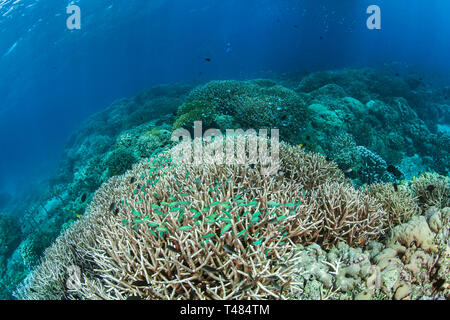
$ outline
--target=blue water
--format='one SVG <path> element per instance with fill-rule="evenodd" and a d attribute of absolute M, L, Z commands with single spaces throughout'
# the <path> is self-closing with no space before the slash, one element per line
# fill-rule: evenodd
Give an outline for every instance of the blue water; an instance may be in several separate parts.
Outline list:
<path fill-rule="evenodd" d="M 446 0 L 369 0 L 225 0 L 81 0 L 77 1 L 45 0 L 0 0 L 0 189 L 11 193 L 49 175 L 56 165 L 65 143 L 72 131 L 88 116 L 104 108 L 116 99 L 131 96 L 155 84 L 182 81 L 200 82 L 210 79 L 238 79 L 255 77 L 268 72 L 275 73 L 379 65 L 399 60 L 402 65 L 419 69 L 439 81 L 450 69 L 448 54 L 450 50 L 450 25 L 447 21 L 450 14 L 450 2 Z M 67 30 L 65 7 L 71 3 L 78 5 L 82 11 L 82 30 Z M 366 26 L 366 8 L 374 3 L 382 9 L 382 30 L 368 30 Z"/>

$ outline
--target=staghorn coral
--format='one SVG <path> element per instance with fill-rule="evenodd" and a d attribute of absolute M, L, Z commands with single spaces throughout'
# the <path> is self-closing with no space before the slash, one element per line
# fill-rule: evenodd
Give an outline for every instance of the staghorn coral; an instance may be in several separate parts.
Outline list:
<path fill-rule="evenodd" d="M 388 215 L 387 226 L 390 230 L 395 226 L 407 222 L 413 216 L 420 214 L 421 210 L 416 203 L 416 200 L 406 187 L 401 185 L 394 186 L 392 183 L 376 183 L 368 186 L 368 193 L 375 198 L 379 200 Z"/>
<path fill-rule="evenodd" d="M 424 210 L 426 210 L 430 207 L 434 206 L 438 208 L 442 208 L 450 206 L 450 199 L 449 194 L 450 180 L 448 177 L 440 175 L 436 173 L 425 173 L 417 178 L 413 178 L 413 180 L 408 182 L 408 186 L 417 197 L 419 206 Z"/>
<path fill-rule="evenodd" d="M 307 190 L 312 190 L 318 187 L 328 181 L 333 181 L 339 183 L 346 183 L 350 184 L 350 182 L 346 180 L 344 175 L 334 162 L 327 161 L 325 157 L 319 154 L 305 151 L 305 150 L 297 146 L 293 146 L 282 143 L 280 146 L 280 159 L 283 165 L 281 171 L 285 178 L 295 181 Z"/>
<path fill-rule="evenodd" d="M 314 74 L 307 76 L 297 91 L 287 90 L 280 85 L 291 88 L 297 87 L 303 75 L 283 75 L 283 80 L 220 81 L 209 83 L 194 90 L 185 102 L 185 97 L 191 88 L 185 85 L 163 86 L 149 90 L 131 99 L 121 99 L 105 110 L 91 117 L 73 136 L 68 143 L 61 167 L 61 175 L 50 180 L 57 182 L 60 190 L 50 198 L 39 200 L 47 209 L 33 210 L 23 218 L 20 224 L 25 231 L 21 239 L 25 242 L 30 232 L 37 232 L 40 239 L 45 239 L 50 228 L 55 238 L 63 226 L 84 212 L 84 207 L 79 206 L 76 201 L 85 192 L 90 196 L 109 177 L 104 164 L 106 157 L 122 142 L 137 159 L 154 154 L 167 146 L 159 138 L 157 130 L 172 130 L 173 114 L 158 117 L 158 113 L 173 112 L 183 103 L 198 99 L 211 101 L 214 106 L 220 107 L 220 112 L 213 121 L 221 129 L 240 127 L 255 127 L 262 126 L 279 127 L 282 138 L 295 144 L 301 143 L 305 149 L 325 153 L 339 165 L 358 185 L 375 177 L 369 176 L 356 179 L 360 173 L 370 173 L 372 166 L 359 170 L 360 153 L 355 146 L 360 145 L 380 156 L 388 164 L 397 166 L 408 179 L 430 169 L 445 175 L 448 171 L 449 150 L 448 134 L 436 133 L 436 124 L 429 121 L 441 117 L 441 123 L 445 123 L 446 109 L 450 103 L 447 88 L 437 95 L 430 86 L 427 90 L 403 91 L 395 89 L 394 97 L 385 95 L 392 82 L 380 78 L 373 83 L 374 72 L 362 70 L 353 70 L 349 72 L 332 72 L 322 77 Z M 339 130 L 356 144 L 342 150 L 338 143 L 330 146 L 337 135 L 334 126 L 313 130 L 312 120 L 322 124 L 321 113 L 325 116 L 330 113 L 344 125 Z M 322 183 L 322 179 L 317 179 L 306 163 L 291 171 L 284 170 L 285 178 L 289 179 L 292 172 L 297 173 L 295 179 L 305 185 L 304 190 L 315 189 Z M 22 196 L 19 201 L 10 201 L 9 206 L 16 207 L 11 214 L 15 216 L 36 205 L 35 201 Z M 45 203 L 55 196 L 63 203 L 50 209 Z M 423 197 L 416 197 L 425 211 L 433 202 L 427 204 L 427 192 Z M 14 253 L 15 262 L 23 264 L 20 246 Z M 439 219 L 434 215 L 429 224 L 437 228 Z M 53 239 L 48 239 L 40 248 L 49 245 Z M 322 107 L 316 109 L 307 107 L 315 104 Z M 310 82 L 310 88 L 300 88 Z M 13 267 L 9 272 L 18 275 Z M 392 177 L 387 176 L 383 181 L 389 181 Z M 307 181 L 301 179 L 310 175 Z M 443 124 L 439 130 L 447 128 Z M 327 169 L 322 173 L 327 176 Z M 406 100 L 395 96 L 403 96 Z"/>
<path fill-rule="evenodd" d="M 313 242 L 320 243 L 322 247 L 329 248 L 340 241 L 344 241 L 355 246 L 358 245 L 364 245 L 365 241 L 376 240 L 385 230 L 385 226 L 386 213 L 379 202 L 360 191 L 356 190 L 352 187 L 343 183 L 327 182 L 319 186 L 316 190 L 312 191 L 307 203 L 317 217 L 314 220 L 320 223 L 320 226 L 316 227 L 314 231 L 316 236 L 312 238 Z"/>
<path fill-rule="evenodd" d="M 332 238 L 337 237 L 354 245 L 357 237 L 377 238 L 382 232 L 384 212 L 374 200 L 344 183 L 338 185 L 329 181 L 339 175 L 334 164 L 326 162 L 323 157 L 306 153 L 300 148 L 280 144 L 280 173 L 273 175 L 261 175 L 260 171 L 265 162 L 254 164 L 234 162 L 219 165 L 209 161 L 181 163 L 175 161 L 172 156 L 191 147 L 190 143 L 182 143 L 165 153 L 136 165 L 123 176 L 114 177 L 97 192 L 86 215 L 65 232 L 45 254 L 44 259 L 16 294 L 19 298 L 36 299 L 125 299 L 129 298 L 148 299 L 249 299 L 287 298 L 293 294 L 290 285 L 294 270 L 292 263 L 297 255 L 293 249 L 297 243 L 309 243 L 321 236 L 330 245 L 335 242 Z M 67 280 L 73 281 L 73 270 L 80 270 L 79 279 L 67 287 Z M 214 150 L 221 143 L 216 141 L 206 145 L 208 151 Z M 301 172 L 309 174 L 301 179 L 295 170 L 305 166 Z M 241 137 L 237 137 L 237 142 L 248 141 Z M 258 138 L 259 146 L 267 140 Z M 196 140 L 195 145 L 200 146 L 201 140 Z M 207 151 L 204 155 L 209 160 Z"/>

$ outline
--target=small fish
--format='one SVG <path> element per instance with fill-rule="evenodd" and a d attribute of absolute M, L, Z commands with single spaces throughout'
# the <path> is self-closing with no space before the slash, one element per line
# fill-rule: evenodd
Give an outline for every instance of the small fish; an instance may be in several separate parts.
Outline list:
<path fill-rule="evenodd" d="M 280 280 L 278 276 L 274 275 L 272 276 L 270 276 L 267 278 L 273 282 L 279 281 Z"/>
<path fill-rule="evenodd" d="M 347 174 L 348 174 L 353 172 L 352 168 L 348 168 L 350 169 L 345 170 L 344 173 Z"/>
<path fill-rule="evenodd" d="M 134 177 L 133 176 L 130 180 L 130 184 L 132 184 L 136 182 L 136 178 Z"/>
<path fill-rule="evenodd" d="M 78 215 L 75 217 L 80 218 L 81 218 L 81 215 Z"/>
<path fill-rule="evenodd" d="M 442 279 L 438 279 L 434 284 L 433 282 L 433 285 L 435 289 L 435 290 L 439 290 L 446 282 L 445 278 L 440 278 Z"/>
<path fill-rule="evenodd" d="M 248 290 L 254 286 L 251 284 L 247 285 L 244 285 L 246 286 L 242 287 L 243 292 L 244 291 Z"/>
<path fill-rule="evenodd" d="M 269 224 L 276 224 L 274 223 L 278 222 L 277 218 L 273 218 L 267 221 Z"/>
<path fill-rule="evenodd" d="M 81 198 L 81 201 L 82 203 L 86 201 L 87 197 L 86 193 L 85 195 L 84 193 Z"/>
<path fill-rule="evenodd" d="M 213 267 L 207 266 L 203 266 L 202 269 L 208 272 L 218 273 L 219 271 L 219 270 Z"/>
<path fill-rule="evenodd" d="M 115 203 L 113 202 L 110 204 L 109 211 L 112 211 L 115 207 Z"/>
<path fill-rule="evenodd" d="M 213 267 L 208 266 L 204 266 L 201 268 L 205 271 L 213 273 L 219 274 L 223 277 L 225 278 L 225 276 L 222 271 L 219 270 Z"/>
<path fill-rule="evenodd" d="M 320 36 L 320 40 L 323 40 L 324 39 L 323 36 Z"/>
<path fill-rule="evenodd" d="M 210 62 L 211 62 L 211 58 L 205 58 L 205 61 Z"/>
<path fill-rule="evenodd" d="M 364 245 L 365 241 L 365 236 L 361 236 L 363 237 L 358 238 L 356 242 L 357 245 Z"/>
<path fill-rule="evenodd" d="M 167 245 L 167 249 L 168 249 L 173 252 L 175 253 L 179 253 L 181 252 L 174 247 L 169 245 Z"/>
<path fill-rule="evenodd" d="M 149 284 L 144 280 L 137 280 L 139 281 L 135 281 L 131 284 L 134 286 L 142 287 L 143 286 L 149 286 Z"/>
<path fill-rule="evenodd" d="M 414 239 L 410 244 L 409 247 L 411 247 L 416 246 L 417 248 L 417 243 Z"/>
<path fill-rule="evenodd" d="M 310 135 L 306 136 L 306 140 L 310 140 L 310 136 L 308 136 Z"/>
<path fill-rule="evenodd" d="M 294 28 L 298 28 L 298 25 L 294 24 L 293 26 Z"/>
<path fill-rule="evenodd" d="M 204 293 L 203 293 L 205 297 L 209 298 L 211 300 L 215 300 L 214 297 L 212 297 L 209 293 L 205 291 Z"/>
<path fill-rule="evenodd" d="M 398 178 L 402 176 L 403 175 L 401 171 L 396 168 L 395 166 L 391 165 L 390 164 L 387 168 L 387 171 L 393 174 L 394 176 Z"/>
<path fill-rule="evenodd" d="M 298 144 L 298 148 L 299 146 L 300 148 L 304 146 L 303 144 Z"/>
<path fill-rule="evenodd" d="M 224 243 L 223 247 L 226 251 L 232 254 L 236 254 L 236 252 L 232 246 L 225 244 Z"/>

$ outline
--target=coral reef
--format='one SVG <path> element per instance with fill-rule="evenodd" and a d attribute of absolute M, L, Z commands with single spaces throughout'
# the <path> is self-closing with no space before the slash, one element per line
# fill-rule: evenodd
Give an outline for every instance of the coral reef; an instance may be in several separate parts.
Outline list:
<path fill-rule="evenodd" d="M 389 234 L 389 241 L 385 244 L 379 242 L 371 241 L 364 249 L 349 247 L 345 242 L 340 242 L 329 250 L 324 250 L 315 243 L 307 246 L 297 245 L 296 250 L 297 257 L 292 260 L 297 270 L 295 279 L 291 286 L 292 298 L 297 299 L 317 300 L 327 299 L 346 300 L 350 299 L 367 300 L 393 299 L 398 300 L 429 299 L 450 299 L 449 239 L 448 208 L 440 211 L 434 208 L 434 216 L 438 215 L 441 223 L 441 227 L 432 231 L 424 217 L 420 216 L 413 217 L 409 222 L 398 226 Z"/>
<path fill-rule="evenodd" d="M 9 281 L 8 276 L 8 265 L 12 257 L 15 250 L 20 243 L 21 234 L 20 227 L 17 221 L 11 216 L 7 214 L 0 213 L 0 299 L 11 299 L 13 290 L 15 286 L 18 282 L 13 282 Z"/>
<path fill-rule="evenodd" d="M 307 73 L 282 74 L 269 79 L 213 81 L 195 86 L 181 84 L 163 85 L 144 91 L 133 98 L 117 100 L 106 109 L 90 117 L 69 139 L 57 174 L 44 184 L 37 185 L 21 195 L 0 195 L 0 210 L 11 214 L 0 216 L 0 298 L 10 299 L 17 284 L 32 272 L 25 285 L 17 293 L 19 297 L 52 299 L 61 298 L 205 298 L 392 299 L 427 299 L 448 298 L 448 230 L 450 139 L 448 128 L 450 97 L 448 88 L 437 88 L 408 76 L 395 76 L 372 69 L 344 70 Z M 203 129 L 278 128 L 283 142 L 280 146 L 281 169 L 273 181 L 259 174 L 259 165 L 191 166 L 174 167 L 167 152 L 175 146 L 170 140 L 172 130 L 181 127 L 191 129 L 196 120 L 203 120 Z M 68 289 L 66 281 L 76 270 L 83 274 L 81 290 Z M 248 263 L 266 265 L 248 272 Z M 151 255 L 138 262 L 142 250 Z M 124 254 L 119 255 L 110 248 L 112 244 Z M 196 244 L 186 250 L 184 241 Z M 189 231 L 177 227 L 193 225 Z M 212 233 L 216 234 L 201 241 L 196 241 Z M 181 259 L 191 255 L 190 263 Z M 165 268 L 162 274 L 155 268 Z M 107 276 L 98 278 L 100 271 Z"/>
<path fill-rule="evenodd" d="M 86 216 L 66 231 L 46 253 L 44 260 L 30 276 L 27 283 L 18 293 L 21 298 L 37 298 L 126 299 L 132 297 L 143 299 L 215 299 L 250 298 L 255 299 L 286 298 L 283 292 L 288 293 L 293 270 L 290 265 L 291 253 L 296 243 L 311 243 L 321 238 L 325 247 L 331 246 L 341 239 L 352 245 L 358 245 L 361 238 L 374 240 L 383 234 L 383 217 L 387 214 L 376 201 L 345 183 L 338 185 L 330 181 L 338 169 L 318 155 L 312 156 L 301 149 L 283 144 L 280 148 L 280 171 L 293 172 L 298 164 L 319 160 L 308 168 L 309 175 L 297 180 L 293 174 L 260 175 L 261 164 L 253 165 L 235 163 L 218 165 L 205 160 L 199 164 L 189 162 L 180 164 L 171 157 L 191 147 L 191 142 L 179 144 L 170 151 L 136 165 L 122 177 L 112 179 L 97 192 Z M 67 270 L 72 265 L 84 271 L 77 290 L 66 290 Z M 202 147 L 205 155 L 223 142 L 214 142 Z M 236 138 L 236 144 L 245 143 L 245 136 L 226 138 L 225 144 Z M 258 144 L 267 142 L 258 137 Z M 203 140 L 196 140 L 193 144 L 201 144 Z M 331 210 L 337 206 L 343 211 Z"/>
<path fill-rule="evenodd" d="M 82 216 L 94 193 L 110 176 L 123 173 L 131 168 L 132 164 L 155 153 L 160 152 L 169 143 L 172 124 L 172 113 L 184 102 L 184 97 L 192 87 L 184 84 L 175 84 L 155 87 L 139 94 L 135 98 L 118 100 L 105 110 L 93 115 L 72 135 L 67 143 L 58 172 L 47 184 L 38 186 L 19 195 L 12 201 L 6 196 L 1 206 L 8 206 L 8 210 L 20 225 L 21 232 L 15 233 L 19 236 L 17 247 L 22 240 L 22 245 L 15 250 L 12 256 L 0 252 L 0 260 L 14 259 L 14 263 L 5 263 L 5 273 L 0 273 L 0 282 L 7 283 L 8 291 L 4 286 L 0 286 L 0 293 L 11 297 L 10 292 L 26 275 L 37 262 L 44 250 L 54 241 L 61 231 L 68 227 Z"/>
<path fill-rule="evenodd" d="M 208 101 L 196 100 L 192 100 L 181 105 L 177 112 L 178 117 L 174 123 L 173 130 L 184 127 L 189 128 L 193 127 L 195 121 L 202 121 L 206 127 L 212 126 L 215 120 L 218 115 L 216 110 L 212 103 Z"/>
<path fill-rule="evenodd" d="M 421 213 L 421 211 L 416 201 L 417 200 L 405 186 L 389 183 L 376 183 L 368 187 L 368 193 L 379 201 L 387 212 L 388 216 L 387 222 L 387 226 L 390 230 L 395 226 L 409 221 L 412 217 Z"/>
<path fill-rule="evenodd" d="M 213 81 L 194 89 L 186 98 L 186 102 L 178 111 L 175 127 L 185 126 L 190 127 L 194 120 L 204 120 L 207 127 L 216 127 L 223 130 L 227 128 L 279 128 L 282 139 L 293 144 L 301 144 L 309 150 L 324 153 L 334 159 L 354 159 L 353 163 L 346 163 L 348 168 L 355 167 L 353 177 L 357 184 L 394 181 L 394 177 L 385 171 L 388 165 L 401 165 L 404 158 L 419 155 L 423 162 L 420 166 L 400 168 L 400 172 L 407 171 L 415 170 L 414 176 L 420 171 L 435 171 L 447 175 L 450 151 L 449 135 L 444 133 L 435 133 L 418 115 L 416 111 L 418 102 L 416 95 L 409 90 L 408 83 L 400 78 L 394 79 L 388 75 L 371 69 L 321 72 L 312 74 L 304 78 L 296 89 L 286 88 L 274 81 L 267 80 L 235 81 Z M 343 135 L 355 142 L 354 147 L 338 152 L 336 147 Z M 203 108 L 209 103 L 211 108 Z"/>
<path fill-rule="evenodd" d="M 425 210 L 432 206 L 435 206 L 439 208 L 442 208 L 450 206 L 450 199 L 449 195 L 450 187 L 450 178 L 445 176 L 440 175 L 435 173 L 423 173 L 420 177 L 416 178 L 409 182 L 409 186 L 410 188 L 418 199 L 419 204 L 423 210 Z"/>
<path fill-rule="evenodd" d="M 15 249 L 14 245 L 17 245 L 20 238 L 20 229 L 17 221 L 13 217 L 6 214 L 0 213 L 0 256 L 4 256 L 13 253 L 11 252 Z"/>
<path fill-rule="evenodd" d="M 283 128 L 284 135 L 288 139 L 293 137 L 302 130 L 301 126 L 305 123 L 308 113 L 306 106 L 307 97 L 275 83 L 269 80 L 259 79 L 248 81 L 213 81 L 192 90 L 186 99 L 186 103 L 179 108 L 177 118 L 173 128 L 184 127 L 190 127 L 195 120 L 204 120 L 206 127 L 215 125 L 222 130 L 237 128 Z M 227 121 L 223 121 L 225 116 Z M 222 127 L 230 125 L 232 127 Z"/>

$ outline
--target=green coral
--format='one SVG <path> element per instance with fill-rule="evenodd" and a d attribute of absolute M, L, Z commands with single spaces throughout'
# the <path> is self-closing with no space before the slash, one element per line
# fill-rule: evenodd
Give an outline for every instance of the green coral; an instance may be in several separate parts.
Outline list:
<path fill-rule="evenodd" d="M 307 120 L 309 116 L 307 105 L 312 98 L 307 95 L 298 93 L 269 80 L 260 79 L 249 81 L 212 81 L 196 88 L 189 94 L 184 105 L 179 108 L 176 120 L 173 129 L 184 127 L 192 127 L 193 121 L 202 120 L 206 126 L 214 126 L 223 130 L 228 129 L 241 128 L 245 130 L 250 128 L 267 129 L 280 128 L 282 139 L 295 142 L 300 134 L 307 126 Z"/>
<path fill-rule="evenodd" d="M 193 127 L 195 121 L 203 121 L 203 126 L 208 126 L 212 125 L 217 114 L 215 108 L 211 102 L 202 100 L 196 100 L 184 103 L 178 110 L 178 116 L 173 125 L 173 130 L 180 128 L 189 128 Z"/>
<path fill-rule="evenodd" d="M 170 139 L 171 135 L 169 131 L 162 129 L 156 128 L 150 131 L 149 131 L 143 135 L 139 136 L 136 140 L 135 144 L 136 144 L 135 148 L 137 153 L 141 158 L 145 158 L 149 157 L 156 152 L 160 152 L 166 147 L 170 145 Z"/>
<path fill-rule="evenodd" d="M 109 153 L 105 161 L 105 164 L 108 170 L 110 176 L 120 175 L 127 171 L 137 160 L 132 151 L 128 149 L 124 148 L 118 148 Z"/>
<path fill-rule="evenodd" d="M 20 249 L 21 255 L 25 266 L 30 270 L 35 266 L 36 266 L 39 261 L 39 258 L 43 250 L 42 246 L 40 245 L 39 244 L 38 238 L 34 236 L 29 236 L 26 240 L 22 242 Z"/>
<path fill-rule="evenodd" d="M 10 216 L 5 214 L 0 214 L 0 256 L 6 256 L 12 253 L 15 248 L 14 245 L 17 245 L 20 238 L 20 234 L 21 234 L 19 226 L 16 220 Z"/>

